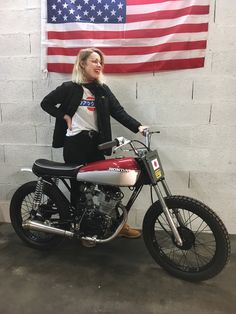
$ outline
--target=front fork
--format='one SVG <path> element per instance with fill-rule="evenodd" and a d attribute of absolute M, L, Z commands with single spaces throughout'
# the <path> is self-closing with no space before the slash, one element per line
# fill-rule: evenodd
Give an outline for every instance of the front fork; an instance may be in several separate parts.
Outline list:
<path fill-rule="evenodd" d="M 156 184 L 157 185 L 153 185 L 153 187 L 160 202 L 163 210 L 163 212 L 171 229 L 175 239 L 176 243 L 180 246 L 184 245 L 183 244 L 183 242 L 181 238 L 177 228 L 172 218 L 169 210 L 165 202 L 164 198 L 160 189 L 158 185 Z M 165 180 L 162 180 L 161 182 L 164 190 L 167 196 L 171 196 L 171 193 Z M 181 224 L 179 225 L 183 224 L 182 218 L 178 210 L 175 213 L 174 211 L 175 217 L 176 215 L 177 221 Z"/>

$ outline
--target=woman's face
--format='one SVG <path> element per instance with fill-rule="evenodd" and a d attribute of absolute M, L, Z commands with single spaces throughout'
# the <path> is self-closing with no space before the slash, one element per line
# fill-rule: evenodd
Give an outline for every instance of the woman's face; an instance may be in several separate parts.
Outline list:
<path fill-rule="evenodd" d="M 101 62 L 101 58 L 99 54 L 95 52 L 94 52 L 90 54 L 86 61 L 82 62 L 82 64 L 81 64 L 84 70 L 85 77 L 88 82 L 99 79 L 99 77 L 102 71 L 103 66 L 102 66 Z"/>

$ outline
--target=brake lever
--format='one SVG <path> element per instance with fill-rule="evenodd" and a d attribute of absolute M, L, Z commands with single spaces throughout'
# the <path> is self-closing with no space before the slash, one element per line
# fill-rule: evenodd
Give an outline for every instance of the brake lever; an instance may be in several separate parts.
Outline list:
<path fill-rule="evenodd" d="M 114 153 L 118 150 L 117 149 L 124 147 L 123 146 L 131 143 L 131 140 L 129 140 L 123 137 L 117 137 L 116 140 L 118 141 L 119 145 L 118 145 L 113 149 L 113 153 Z"/>
<path fill-rule="evenodd" d="M 126 145 L 131 143 L 131 141 L 129 140 L 127 141 L 126 141 L 122 144 L 114 148 L 113 153 L 114 153 L 119 149 L 123 150 L 122 149 L 122 147 Z"/>

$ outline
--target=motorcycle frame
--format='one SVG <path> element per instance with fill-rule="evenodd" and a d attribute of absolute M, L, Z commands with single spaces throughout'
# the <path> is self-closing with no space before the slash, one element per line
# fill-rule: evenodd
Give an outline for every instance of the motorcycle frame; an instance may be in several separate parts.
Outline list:
<path fill-rule="evenodd" d="M 171 193 L 167 183 L 164 177 L 155 184 L 151 184 L 151 182 L 145 184 L 141 181 L 143 180 L 139 180 L 134 187 L 133 193 L 131 195 L 125 206 L 128 214 L 135 201 L 139 195 L 144 185 L 149 185 L 153 187 L 160 202 L 164 213 L 178 245 L 182 245 L 182 241 L 178 231 L 174 223 L 169 210 L 165 202 L 165 196 L 171 196 Z M 57 191 L 58 195 L 63 199 L 64 206 L 63 207 L 68 211 L 71 205 L 70 202 L 58 186 L 59 181 L 60 179 L 69 191 L 71 190 L 68 184 L 64 178 L 53 178 L 47 177 L 49 178 L 38 178 L 38 182 L 36 187 L 36 191 L 34 201 L 33 213 L 36 215 L 37 211 L 37 205 L 40 204 L 40 194 L 42 195 L 43 188 L 43 184 L 49 184 L 53 189 Z M 182 220 L 180 214 L 177 209 L 174 213 L 180 225 Z M 160 183 L 165 194 L 161 191 Z M 64 212 L 65 216 L 66 218 L 66 211 Z"/>
<path fill-rule="evenodd" d="M 171 216 L 170 210 L 168 208 L 165 201 L 165 197 L 171 196 L 171 192 L 165 179 L 164 172 L 162 171 L 161 179 L 155 180 L 155 179 L 149 166 L 147 166 L 146 156 L 141 150 L 140 154 L 131 141 L 129 143 L 133 151 L 138 156 L 137 160 L 140 165 L 142 170 L 144 170 L 145 176 L 141 175 L 141 180 L 140 177 L 134 186 L 134 190 L 129 199 L 125 207 L 128 213 L 141 191 L 144 185 L 150 185 L 154 190 L 160 203 L 170 228 L 172 231 L 175 240 L 178 245 L 182 247 L 183 243 L 181 237 L 175 224 Z M 34 200 L 32 215 L 36 215 L 38 206 L 39 202 L 40 204 L 43 188 L 44 183 L 51 185 L 55 189 L 62 200 L 68 211 L 71 206 L 70 202 L 61 190 L 58 185 L 58 181 L 61 180 L 68 190 L 71 192 L 71 190 L 64 178 L 57 178 L 47 177 L 45 178 L 38 178 Z M 151 134 L 148 130 L 145 135 L 146 143 L 146 148 L 148 152 L 151 152 L 150 145 Z M 174 209 L 173 212 L 180 226 L 183 225 L 183 221 L 178 209 Z M 162 186 L 164 193 L 161 191 L 160 184 Z M 156 152 L 159 163 L 160 161 L 157 152 Z M 162 168 L 160 164 L 161 170 Z"/>

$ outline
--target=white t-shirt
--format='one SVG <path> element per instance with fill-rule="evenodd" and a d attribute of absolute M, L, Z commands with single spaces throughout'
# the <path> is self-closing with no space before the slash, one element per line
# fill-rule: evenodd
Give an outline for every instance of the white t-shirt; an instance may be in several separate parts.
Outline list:
<path fill-rule="evenodd" d="M 66 137 L 67 136 L 73 136 L 79 133 L 84 130 L 93 130 L 98 131 L 97 122 L 97 114 L 95 104 L 95 98 L 93 94 L 87 88 L 83 87 L 84 93 L 83 91 L 83 96 L 80 104 L 77 110 L 72 118 L 72 130 L 67 129 Z"/>

